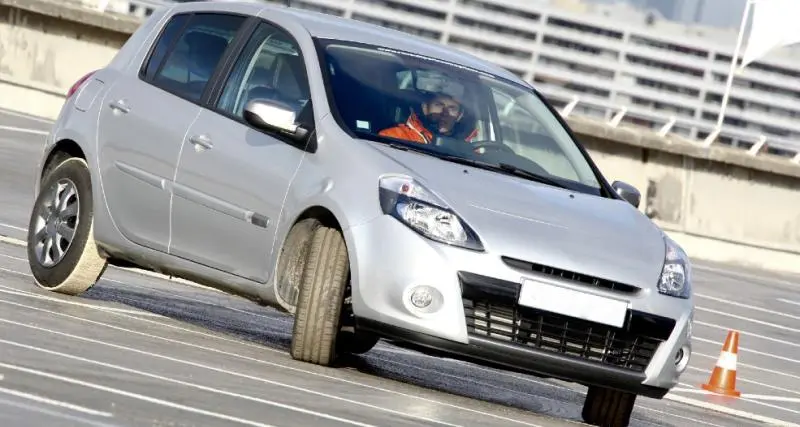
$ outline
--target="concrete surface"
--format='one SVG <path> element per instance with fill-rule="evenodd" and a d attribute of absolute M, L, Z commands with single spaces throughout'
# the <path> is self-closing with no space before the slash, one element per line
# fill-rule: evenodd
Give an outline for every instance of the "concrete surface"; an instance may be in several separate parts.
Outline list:
<path fill-rule="evenodd" d="M 222 293 L 113 267 L 95 288 L 80 297 L 70 298 L 42 291 L 33 286 L 22 243 L 32 196 L 33 167 L 48 125 L 40 120 L 7 114 L 0 116 L 0 236 L 0 278 L 0 425 L 29 426 L 141 426 L 235 425 L 308 426 L 347 425 L 376 426 L 569 426 L 579 421 L 584 387 L 495 370 L 449 360 L 429 357 L 386 343 L 334 370 L 293 362 L 287 353 L 292 320 L 283 314 Z M 800 277 L 699 262 L 695 272 L 697 305 L 693 358 L 680 386 L 663 400 L 639 399 L 632 426 L 693 426 L 743 427 L 767 424 L 800 427 Z M 744 393 L 741 399 L 725 400 L 702 393 L 699 385 L 708 379 L 729 328 L 741 331 L 737 388 Z"/>

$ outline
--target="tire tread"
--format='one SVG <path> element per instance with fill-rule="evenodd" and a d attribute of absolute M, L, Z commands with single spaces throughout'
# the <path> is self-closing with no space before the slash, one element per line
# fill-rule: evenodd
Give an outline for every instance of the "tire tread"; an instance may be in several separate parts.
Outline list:
<path fill-rule="evenodd" d="M 303 274 L 293 330 L 291 353 L 293 358 L 320 365 L 330 365 L 334 363 L 336 355 L 336 338 L 339 331 L 339 322 L 344 291 L 348 279 L 349 265 L 347 250 L 341 233 L 337 229 L 320 226 L 313 233 Z"/>

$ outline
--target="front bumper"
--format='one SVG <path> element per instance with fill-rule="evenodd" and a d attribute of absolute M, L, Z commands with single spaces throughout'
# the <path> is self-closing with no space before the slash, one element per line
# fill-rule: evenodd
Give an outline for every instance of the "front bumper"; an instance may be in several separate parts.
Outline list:
<path fill-rule="evenodd" d="M 583 384 L 614 388 L 658 399 L 676 385 L 690 358 L 691 302 L 661 295 L 647 286 L 635 293 L 594 287 L 590 284 L 569 281 L 565 276 L 549 276 L 520 269 L 504 261 L 499 253 L 469 251 L 432 242 L 418 235 L 391 217 L 385 216 L 344 231 L 351 251 L 352 271 L 353 308 L 358 327 L 388 338 L 422 346 L 426 351 L 437 350 L 479 363 Z M 621 329 L 547 312 L 521 307 L 516 303 L 522 277 L 529 277 L 589 293 L 624 297 L 629 303 L 628 318 Z M 434 314 L 415 311 L 409 302 L 409 289 L 421 285 L 433 287 L 441 294 L 441 306 Z"/>
<path fill-rule="evenodd" d="M 554 378 L 589 385 L 595 385 L 623 390 L 643 396 L 660 399 L 670 390 L 651 386 L 642 383 L 646 380 L 646 375 L 606 365 L 602 365 L 552 352 L 503 343 L 499 341 L 475 335 L 470 335 L 468 345 L 395 327 L 387 324 L 366 319 L 356 319 L 356 327 L 387 339 L 400 341 L 417 347 L 424 352 L 442 352 L 451 357 L 455 356 L 462 360 L 521 373 L 528 373 L 543 377 Z"/>

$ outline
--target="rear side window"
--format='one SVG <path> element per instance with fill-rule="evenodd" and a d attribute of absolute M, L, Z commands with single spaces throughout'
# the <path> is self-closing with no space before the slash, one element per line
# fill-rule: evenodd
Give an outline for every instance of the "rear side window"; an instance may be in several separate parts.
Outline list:
<path fill-rule="evenodd" d="M 148 65 L 145 78 L 153 84 L 176 95 L 195 102 L 200 100 L 210 79 L 220 62 L 223 55 L 246 19 L 244 16 L 211 13 L 186 15 L 187 22 L 174 24 L 175 34 L 169 35 L 170 28 L 166 28 L 158 42 Z M 162 42 L 165 46 L 163 55 L 158 51 Z M 171 21 L 167 27 L 173 24 Z"/>
<path fill-rule="evenodd" d="M 141 75 L 145 80 L 150 81 L 154 76 L 168 51 L 177 39 L 188 20 L 191 15 L 183 14 L 175 16 L 166 24 L 153 49 L 149 59 L 143 70 Z"/>

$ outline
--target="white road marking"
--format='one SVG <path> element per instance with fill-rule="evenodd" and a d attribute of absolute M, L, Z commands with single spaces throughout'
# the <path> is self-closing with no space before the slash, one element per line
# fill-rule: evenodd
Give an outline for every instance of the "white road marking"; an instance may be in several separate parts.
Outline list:
<path fill-rule="evenodd" d="M 757 381 L 751 380 L 745 377 L 745 378 L 738 377 L 737 380 L 739 382 L 756 385 L 770 389 L 786 393 L 790 393 L 800 395 L 800 391 L 796 390 L 787 389 L 782 387 L 772 385 Z M 702 369 L 690 366 L 687 368 L 696 371 L 705 373 L 706 375 L 710 375 L 712 369 Z M 686 386 L 686 384 L 680 384 Z"/>
<path fill-rule="evenodd" d="M 27 260 L 23 258 L 4 254 L 0 254 L 0 257 L 2 257 L 19 261 L 22 261 L 27 262 Z"/>
<path fill-rule="evenodd" d="M 796 301 L 789 300 L 781 298 L 779 298 L 778 301 L 781 302 L 793 305 L 800 306 L 800 302 Z"/>
<path fill-rule="evenodd" d="M 703 389 L 693 389 L 681 388 L 675 387 L 677 388 L 673 388 L 670 392 L 674 393 L 678 392 L 680 393 L 701 394 L 713 394 Z"/>
<path fill-rule="evenodd" d="M 543 397 L 520 391 L 514 390 L 501 387 L 488 383 L 471 379 L 467 377 L 462 377 L 423 367 L 417 365 L 413 365 L 393 360 L 386 359 L 378 356 L 372 356 L 376 359 L 388 363 L 402 366 L 423 371 L 430 372 L 434 375 L 452 377 L 462 381 L 471 382 L 480 386 L 496 388 L 508 392 L 517 393 L 534 397 L 540 400 Z M 492 370 L 489 368 L 473 364 L 471 367 L 479 370 L 483 370 L 495 374 L 540 385 L 548 386 L 562 390 L 579 393 L 577 390 L 557 384 L 549 383 L 544 381 L 526 377 L 513 373 L 504 371 Z M 701 424 L 712 426 L 722 427 L 714 424 L 648 407 L 640 404 L 639 408 L 666 415 L 672 417 L 679 418 Z"/>
<path fill-rule="evenodd" d="M 773 328 L 787 331 L 791 332 L 800 333 L 800 329 L 790 327 L 760 320 L 725 312 L 707 308 L 700 306 L 696 306 L 696 310 L 699 311 L 709 312 L 723 316 L 758 324 L 769 327 Z"/>
<path fill-rule="evenodd" d="M 455 427 L 463 427 L 458 425 L 428 417 L 416 415 L 371 404 L 311 389 L 251 375 L 178 358 L 103 341 L 41 327 L 31 325 L 7 319 L 0 318 L 0 322 L 74 339 L 139 354 L 180 364 L 216 372 L 231 376 L 263 383 L 278 387 L 289 389 L 316 396 L 360 406 L 395 415 L 413 418 L 440 425 Z M 537 425 L 530 425 L 534 427 L 542 427 Z"/>
<path fill-rule="evenodd" d="M 676 394 L 669 393 L 663 398 L 687 404 L 706 409 L 708 409 L 727 414 L 732 415 L 781 427 L 798 427 L 797 424 L 760 415 L 747 412 L 708 402 L 701 401 Z"/>
<path fill-rule="evenodd" d="M 750 310 L 757 311 L 770 314 L 771 315 L 783 317 L 788 318 L 795 320 L 800 320 L 800 316 L 793 315 L 779 312 L 774 309 L 767 309 L 747 304 L 737 302 L 700 293 L 695 292 L 694 295 L 702 298 L 719 302 L 738 307 L 745 308 Z"/>
<path fill-rule="evenodd" d="M 542 427 L 527 422 L 462 406 L 401 392 L 321 373 L 298 368 L 283 364 L 246 356 L 197 344 L 190 343 L 161 336 L 126 328 L 67 314 L 0 299 L 0 303 L 18 306 L 26 309 L 48 313 L 54 315 L 84 322 L 128 333 L 151 338 L 171 343 L 203 350 L 277 368 L 305 374 L 369 389 L 434 404 L 440 405 L 513 423 L 533 427 Z M 135 320 L 214 339 L 233 343 L 261 351 L 266 351 L 286 355 L 286 352 L 266 346 L 228 338 L 144 318 L 113 312 L 107 312 L 110 314 Z"/>
<path fill-rule="evenodd" d="M 177 403 L 122 390 L 72 378 L 29 368 L 0 362 L 0 367 L 41 377 L 81 386 L 146 402 L 207 416 L 224 420 L 257 427 L 275 427 L 270 425 L 231 416 L 184 405 Z"/>
<path fill-rule="evenodd" d="M 732 276 L 738 279 L 743 279 L 754 280 L 762 282 L 769 282 L 794 287 L 800 286 L 800 278 L 795 282 L 783 279 L 771 277 L 762 277 L 744 272 L 718 268 L 714 267 L 693 264 L 691 268 L 698 270 L 703 270 L 728 276 Z"/>
<path fill-rule="evenodd" d="M 786 377 L 800 380 L 800 376 L 791 374 L 790 373 L 773 370 L 766 368 L 764 368 L 754 365 L 739 362 L 737 366 L 742 367 L 749 369 L 757 370 L 768 373 L 777 375 L 782 377 Z M 692 355 L 700 356 L 709 359 L 716 361 L 720 354 L 714 355 L 710 355 L 702 353 L 697 352 L 693 352 Z M 704 372 L 710 373 L 714 366 L 713 362 L 708 370 L 701 370 Z"/>
<path fill-rule="evenodd" d="M 225 305 L 223 301 L 215 302 L 205 301 L 194 297 L 171 292 L 161 289 L 149 287 L 139 287 L 145 290 L 174 298 L 177 298 L 203 305 L 226 309 L 244 314 L 276 321 L 281 320 L 281 319 L 274 316 L 270 316 L 245 310 Z M 114 279 L 101 279 L 111 282 L 125 285 L 134 286 L 122 281 Z"/>
<path fill-rule="evenodd" d="M 5 131 L 21 133 L 25 133 L 41 135 L 48 135 L 50 132 L 36 129 L 26 128 L 11 126 L 0 125 L 0 131 Z"/>
<path fill-rule="evenodd" d="M 751 349 L 747 347 L 739 346 L 739 352 L 746 352 L 751 353 L 784 361 L 792 363 L 800 363 L 800 360 L 776 355 L 775 354 L 767 353 L 756 350 Z M 717 345 L 722 347 L 723 343 L 713 340 L 698 337 L 694 335 L 693 339 L 698 341 Z"/>
<path fill-rule="evenodd" d="M 64 357 L 121 370 L 128 372 L 151 377 L 188 386 L 251 400 L 259 401 L 258 399 L 231 393 L 177 380 L 175 380 L 118 366 L 67 354 L 0 339 L 0 342 L 21 347 L 44 352 Z M 0 322 L 4 322 L 73 338 L 87 341 L 116 348 L 120 348 L 169 360 L 178 361 L 170 357 L 148 352 L 124 347 L 95 340 L 25 324 L 0 318 Z M 643 408 L 649 410 L 706 425 L 715 426 L 717 425 L 702 421 L 650 408 Z M 388 363 L 393 363 L 403 366 L 416 368 L 425 371 L 430 371 L 430 369 L 418 367 L 399 362 L 384 359 L 379 357 L 378 359 Z M 471 380 L 467 378 L 458 377 L 458 379 L 464 380 L 484 386 L 491 385 L 478 381 Z M 231 373 L 234 375 L 243 376 L 234 372 L 219 370 L 225 373 Z M 495 387 L 507 391 L 518 392 L 501 387 Z M 190 362 L 183 362 L 192 365 L 206 366 Z M 245 377 L 262 381 L 266 381 L 262 379 L 245 376 Z M 556 386 L 568 390 L 575 391 L 565 387 Z M 441 424 L 453 425 L 453 424 L 438 422 Z M 440 371 L 436 375 L 443 375 Z M 519 392 L 521 394 L 527 394 L 529 393 Z M 273 380 L 268 382 L 274 384 Z M 448 376 L 454 375 L 444 374 Z"/>
<path fill-rule="evenodd" d="M 26 232 L 27 234 L 27 228 L 20 227 L 4 223 L 0 223 L 0 227 L 19 231 Z M 17 242 L 14 242 L 20 244 L 24 245 L 27 244 L 23 241 L 18 239 L 9 238 Z"/>
<path fill-rule="evenodd" d="M 507 418 L 496 415 L 485 413 L 467 408 L 399 392 L 344 379 L 326 375 L 272 362 L 265 361 L 198 345 L 173 340 L 155 335 L 147 334 L 94 321 L 74 316 L 67 315 L 20 304 L 0 300 L 3 303 L 7 303 L 62 316 L 69 317 L 132 333 L 140 334 L 188 346 L 202 349 L 277 367 L 307 374 L 326 378 L 336 381 L 383 391 L 389 393 L 420 399 L 434 403 L 455 407 L 459 409 L 480 413 L 495 418 Z M 133 319 L 138 321 L 156 324 L 161 326 L 194 334 L 214 338 L 219 340 L 233 342 L 245 346 L 283 354 L 283 351 L 255 344 L 240 341 L 164 323 L 143 318 L 127 315 L 120 313 L 108 312 L 112 314 Z M 742 366 L 748 366 L 759 370 L 791 376 L 791 375 L 757 367 L 752 365 L 740 364 Z M 736 413 L 727 413 L 738 416 L 743 416 L 748 412 L 736 411 Z M 524 424 L 526 423 L 517 420 L 507 419 L 509 421 Z M 745 416 L 745 418 L 757 420 L 762 419 Z M 716 356 L 702 355 L 711 358 L 716 359 Z M 696 402 L 698 404 L 702 406 L 706 402 Z M 706 340 L 715 344 L 722 345 L 714 341 Z M 760 417 L 754 413 L 750 415 Z M 778 424 L 782 425 L 793 425 L 791 424 Z"/>
<path fill-rule="evenodd" d="M 0 115 L 6 115 L 16 117 L 48 124 L 53 124 L 54 120 L 27 114 L 9 110 L 5 109 L 0 109 Z"/>
<path fill-rule="evenodd" d="M 795 347 L 800 347 L 800 343 L 792 342 L 775 338 L 773 338 L 752 332 L 746 331 L 742 329 L 735 329 L 739 331 L 742 336 L 758 338 L 761 339 L 790 346 Z M 722 330 L 730 330 L 733 328 L 726 327 L 712 323 L 696 320 L 693 322 L 697 325 L 700 325 Z"/>
<path fill-rule="evenodd" d="M 143 316 L 164 318 L 165 317 L 158 314 L 145 311 L 139 311 L 113 307 L 109 307 L 85 303 L 41 295 L 30 292 L 18 290 L 8 287 L 0 285 L 0 293 L 3 293 L 20 296 L 24 296 L 48 301 L 57 302 L 62 304 L 78 306 L 103 311 L 117 312 Z M 33 277 L 29 274 L 18 272 L 0 267 L 0 271 L 11 272 L 18 274 L 22 274 L 31 277 Z"/>
<path fill-rule="evenodd" d="M 756 404 L 760 406 L 768 407 L 774 409 L 798 415 L 800 415 L 800 411 L 779 406 L 770 404 L 762 401 L 750 399 L 744 396 L 739 398 L 740 400 Z"/>
<path fill-rule="evenodd" d="M 106 324 L 75 316 L 68 315 L 21 304 L 10 303 L 16 305 L 61 316 L 96 324 L 123 331 L 183 345 L 203 349 L 208 351 L 227 355 L 238 358 L 285 369 L 304 373 L 354 385 L 380 390 L 389 393 L 430 401 L 429 399 L 364 384 L 353 381 L 308 371 L 276 363 L 253 358 L 199 345 L 174 340 L 167 338 Z M 159 324 L 163 326 L 191 333 L 210 337 L 226 341 L 235 342 L 246 346 L 283 354 L 286 352 L 258 345 L 234 340 L 163 323 L 141 318 L 133 318 L 136 320 L 148 323 Z M 768 418 L 742 411 L 725 412 L 723 407 L 714 409 L 733 415 L 753 420 L 762 421 Z M 486 413 L 433 400 L 432 402 L 480 413 L 497 418 L 506 418 Z M 709 409 L 704 402 L 686 400 L 684 399 L 680 402 Z M 792 426 L 782 421 L 774 420 L 780 425 Z M 521 424 L 527 423 L 511 419 L 509 421 Z M 132 317 L 116 313 L 110 313 L 126 317 Z M 1 299 L 0 303 L 9 303 Z M 667 398 L 671 398 L 668 393 Z"/>
<path fill-rule="evenodd" d="M 141 269 L 125 267 L 114 267 L 115 269 L 132 273 L 169 281 L 175 283 L 180 283 L 184 285 L 220 293 L 225 293 L 224 291 L 206 286 L 180 278 L 168 276 L 150 271 Z M 4 243 L 22 247 L 27 247 L 27 243 L 23 240 L 7 236 L 0 235 L 0 243 Z M 24 232 L 27 232 L 27 229 L 7 224 L 0 223 L 0 227 L 4 227 Z"/>
<path fill-rule="evenodd" d="M 53 410 L 50 409 L 41 405 L 35 405 L 26 403 L 20 400 L 12 400 L 0 398 L 0 406 L 11 407 L 18 410 L 42 414 L 61 420 L 72 421 L 76 425 L 103 427 L 118 427 L 118 426 L 92 419 L 84 416 L 72 415 L 66 412 Z"/>
<path fill-rule="evenodd" d="M 372 425 L 359 422 L 312 410 L 246 395 L 227 391 L 194 383 L 183 381 L 117 365 L 86 358 L 70 354 L 7 340 L 0 339 L 2 343 L 13 346 L 82 362 L 154 379 L 197 389 L 209 392 L 256 402 L 313 416 L 356 426 L 365 427 L 376 427 Z"/>
<path fill-rule="evenodd" d="M 641 403 L 637 403 L 637 409 L 640 409 L 664 415 L 666 419 L 676 418 L 685 420 L 697 424 L 705 425 L 715 427 L 726 427 L 720 425 L 711 423 L 706 421 L 696 419 L 656 409 L 645 406 Z M 659 426 L 661 424 L 654 424 Z"/>
<path fill-rule="evenodd" d="M 781 402 L 800 403 L 800 398 L 786 397 L 780 396 L 762 395 L 750 394 L 746 394 L 742 393 L 741 397 L 752 400 L 774 401 Z"/>
<path fill-rule="evenodd" d="M 202 304 L 212 306 L 216 306 L 240 313 L 273 320 L 281 320 L 275 317 L 249 311 L 212 302 L 205 301 L 189 296 L 169 292 L 164 290 L 147 287 L 146 290 L 177 298 L 180 298 Z M 122 270 L 135 274 L 145 275 L 150 277 L 154 276 L 158 278 L 174 282 L 174 279 L 143 270 L 129 269 Z M 143 312 L 114 308 L 106 308 L 112 310 L 156 317 L 164 317 L 155 313 Z M 22 258 L 4 254 L 0 254 L 0 257 L 26 262 L 29 260 Z M 126 285 L 130 285 L 129 283 L 115 279 L 105 278 L 99 280 Z M 225 292 L 216 289 L 207 287 L 202 285 L 194 284 L 196 287 L 221 293 Z M 3 271 L 29 276 L 31 274 L 0 268 Z M 68 301 L 58 300 L 59 301 L 69 303 Z"/>
<path fill-rule="evenodd" d="M 33 401 L 40 403 L 71 410 L 89 415 L 104 417 L 112 417 L 112 414 L 108 412 L 100 411 L 73 404 L 36 395 L 11 389 L 0 387 L 0 394 L 5 394 Z"/>

